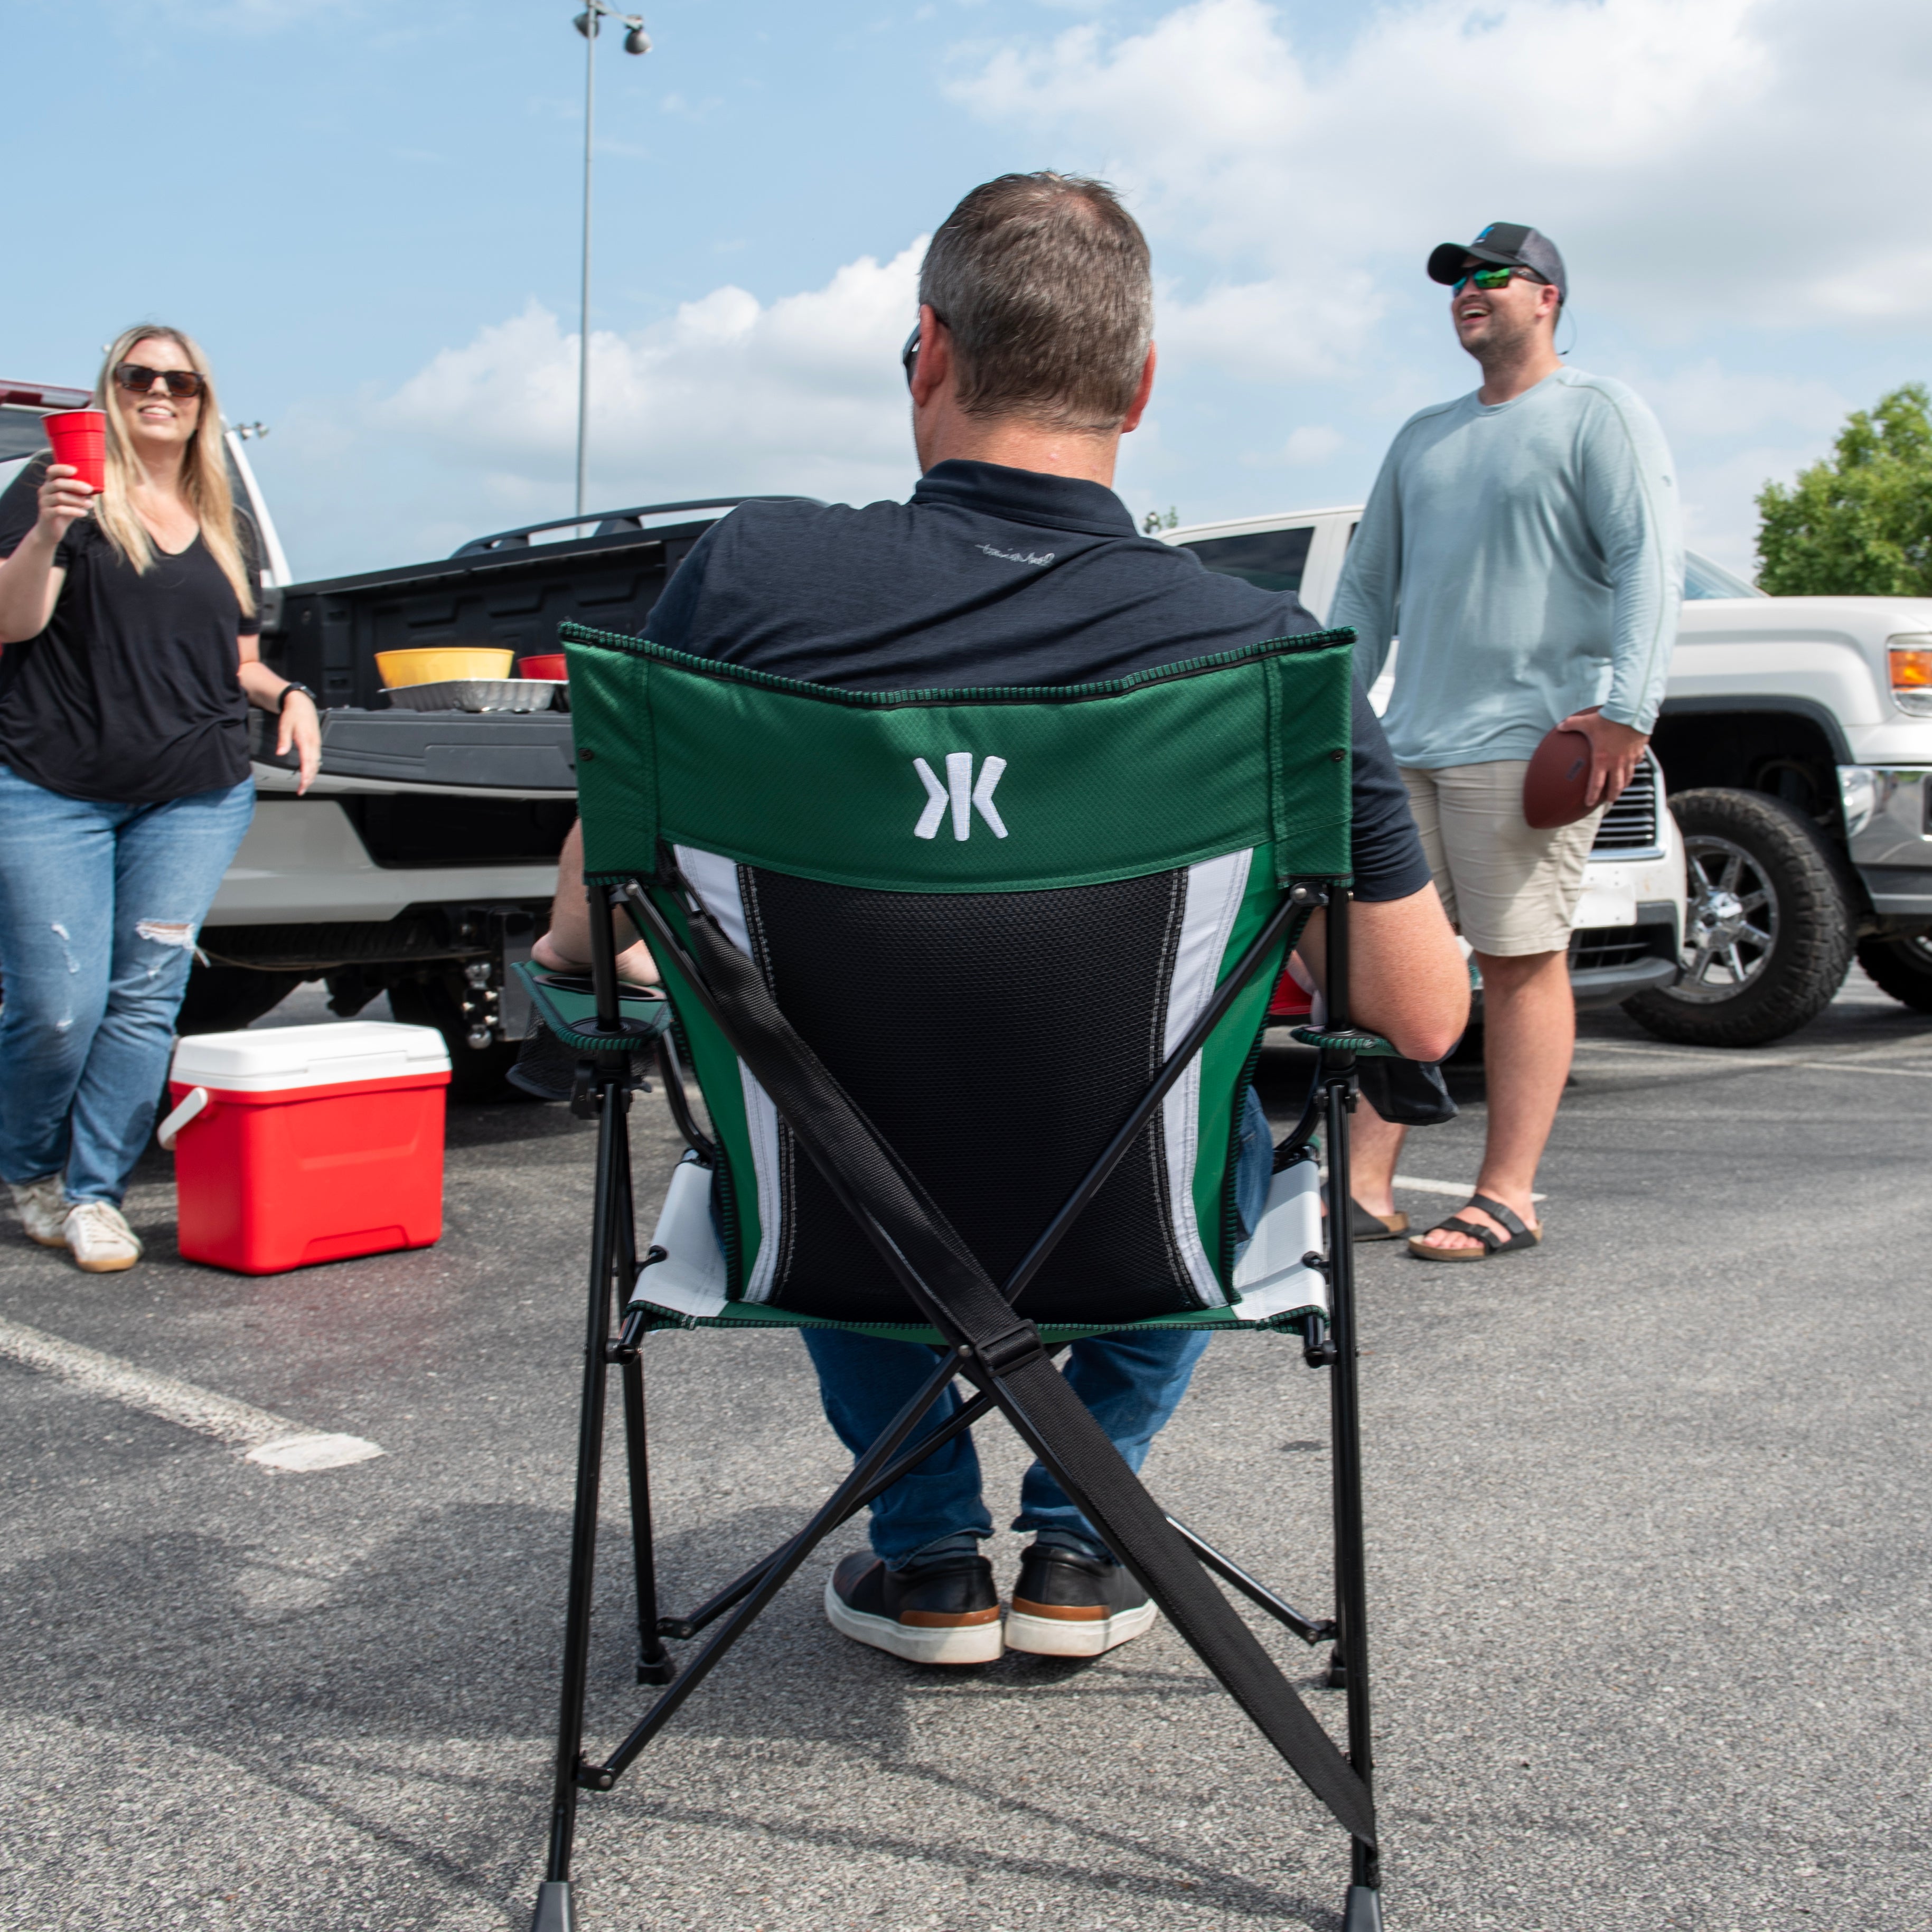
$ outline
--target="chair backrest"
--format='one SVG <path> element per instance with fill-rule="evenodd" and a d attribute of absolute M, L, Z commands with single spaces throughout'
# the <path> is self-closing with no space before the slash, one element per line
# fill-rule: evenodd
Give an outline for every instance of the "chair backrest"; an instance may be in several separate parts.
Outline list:
<path fill-rule="evenodd" d="M 1300 635 L 1089 686 L 860 693 L 802 683 L 566 624 L 587 877 L 640 882 L 682 929 L 681 880 L 755 962 L 779 1008 L 928 1190 L 996 1282 L 1006 1276 L 1073 1190 L 1294 880 L 1346 881 L 1349 869 L 1351 633 Z M 1233 1296 L 1234 1150 L 1243 1095 L 1256 1058 L 1280 950 L 1234 1005 L 1018 1304 L 1036 1321 L 1116 1322 L 1226 1305 Z M 908 1300 L 686 986 L 667 971 L 683 1057 L 700 1083 L 722 1151 L 718 1192 L 730 1296 L 831 1321 L 904 1322 Z"/>

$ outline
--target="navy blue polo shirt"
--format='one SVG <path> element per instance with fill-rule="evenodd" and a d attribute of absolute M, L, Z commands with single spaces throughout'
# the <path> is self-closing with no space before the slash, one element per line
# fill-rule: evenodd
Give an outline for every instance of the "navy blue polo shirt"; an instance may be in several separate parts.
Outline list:
<path fill-rule="evenodd" d="M 963 686 L 1067 685 L 1094 682 L 1319 628 L 1297 598 L 1206 570 L 1192 552 L 1142 536 L 1115 494 L 1093 482 L 956 459 L 941 463 L 922 478 L 908 502 L 826 506 L 801 501 L 746 502 L 710 529 L 674 574 L 651 615 L 647 634 L 664 646 L 839 688 L 886 691 Z M 1431 881 L 1401 780 L 1377 719 L 1358 682 L 1354 701 L 1353 858 L 1358 899 L 1390 901 L 1418 892 Z"/>

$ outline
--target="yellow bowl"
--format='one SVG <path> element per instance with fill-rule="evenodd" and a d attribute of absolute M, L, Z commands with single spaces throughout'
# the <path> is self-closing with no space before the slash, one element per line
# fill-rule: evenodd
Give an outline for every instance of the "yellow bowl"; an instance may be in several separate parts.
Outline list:
<path fill-rule="evenodd" d="M 454 680 L 508 678 L 512 674 L 513 650 L 477 647 L 441 647 L 380 652 L 376 654 L 376 663 L 385 688 Z"/>

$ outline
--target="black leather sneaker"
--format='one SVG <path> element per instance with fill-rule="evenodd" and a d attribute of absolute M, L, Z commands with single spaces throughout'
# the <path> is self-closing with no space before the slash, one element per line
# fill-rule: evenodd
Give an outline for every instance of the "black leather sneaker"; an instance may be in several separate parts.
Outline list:
<path fill-rule="evenodd" d="M 1124 1566 L 1066 1549 L 1035 1544 L 1024 1552 L 1007 1616 L 1004 1639 L 1009 1648 L 1045 1655 L 1081 1657 L 1097 1656 L 1146 1632 L 1156 1617 L 1157 1607 Z"/>
<path fill-rule="evenodd" d="M 856 1552 L 840 1561 L 827 1581 L 824 1599 L 826 1613 L 834 1628 L 850 1638 L 915 1662 L 941 1666 L 995 1661 L 1003 1652 L 999 1601 L 990 1563 L 977 1554 L 960 1554 L 898 1573 L 890 1570 L 881 1558 Z"/>

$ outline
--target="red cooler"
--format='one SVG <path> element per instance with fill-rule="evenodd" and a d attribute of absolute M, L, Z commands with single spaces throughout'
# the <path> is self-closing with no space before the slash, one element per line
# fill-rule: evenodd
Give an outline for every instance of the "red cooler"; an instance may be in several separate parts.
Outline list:
<path fill-rule="evenodd" d="M 177 1043 L 169 1086 L 174 1109 L 160 1124 L 160 1138 L 176 1154 L 179 1250 L 184 1258 L 252 1274 L 277 1273 L 319 1262 L 434 1244 L 441 1235 L 445 1090 L 451 1074 L 444 1038 L 432 1028 L 364 1021 L 186 1036 Z"/>

